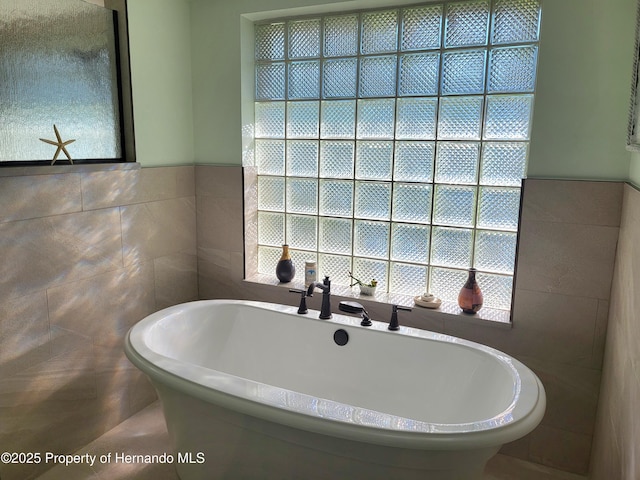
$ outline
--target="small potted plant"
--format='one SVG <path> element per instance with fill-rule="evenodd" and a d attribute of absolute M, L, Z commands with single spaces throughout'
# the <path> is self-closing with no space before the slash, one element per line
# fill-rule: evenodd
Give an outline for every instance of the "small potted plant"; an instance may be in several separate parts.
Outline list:
<path fill-rule="evenodd" d="M 349 277 L 354 281 L 350 285 L 351 288 L 355 285 L 358 285 L 360 289 L 360 292 L 362 295 L 371 296 L 375 295 L 375 291 L 377 286 L 377 282 L 374 278 L 368 283 L 363 282 L 355 277 L 353 276 L 352 272 L 348 272 Z"/>

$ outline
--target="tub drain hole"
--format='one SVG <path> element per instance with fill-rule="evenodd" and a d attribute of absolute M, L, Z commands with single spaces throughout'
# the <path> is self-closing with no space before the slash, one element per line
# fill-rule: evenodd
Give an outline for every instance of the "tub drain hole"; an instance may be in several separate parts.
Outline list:
<path fill-rule="evenodd" d="M 334 336 L 333 337 L 336 344 L 340 346 L 343 346 L 347 344 L 349 340 L 349 336 L 347 332 L 343 329 L 339 329 L 334 332 Z"/>

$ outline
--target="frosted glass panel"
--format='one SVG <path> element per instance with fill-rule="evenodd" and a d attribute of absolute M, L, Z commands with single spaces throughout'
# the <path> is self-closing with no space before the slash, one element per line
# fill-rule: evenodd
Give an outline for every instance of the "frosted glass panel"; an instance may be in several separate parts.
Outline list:
<path fill-rule="evenodd" d="M 430 222 L 431 209 L 432 185 L 414 184 L 404 184 L 397 182 L 394 187 L 393 198 L 393 220 L 413 222 L 426 223 Z"/>
<path fill-rule="evenodd" d="M 514 269 L 514 262 L 516 246 L 516 234 L 514 233 L 491 231 L 485 231 L 479 230 L 476 235 L 475 258 L 474 266 L 478 269 L 499 273 L 513 274 Z"/>
<path fill-rule="evenodd" d="M 335 180 L 320 180 L 320 215 L 331 216 L 351 216 L 353 211 L 353 182 L 349 181 Z"/>
<path fill-rule="evenodd" d="M 287 108 L 287 138 L 317 138 L 319 126 L 319 102 L 289 102 Z"/>
<path fill-rule="evenodd" d="M 350 285 L 350 279 L 347 272 L 351 270 L 351 256 L 344 256 L 324 254 L 319 254 L 318 265 L 318 278 L 324 278 L 324 276 L 328 276 L 331 278 L 332 284 L 346 285 Z"/>
<path fill-rule="evenodd" d="M 389 224 L 385 222 L 363 221 L 355 220 L 355 234 L 354 251 L 355 255 L 378 258 L 388 258 L 389 234 Z"/>
<path fill-rule="evenodd" d="M 300 140 L 298 141 L 289 141 L 287 145 L 287 175 L 302 177 L 316 177 L 318 170 L 318 142 L 309 140 Z"/>
<path fill-rule="evenodd" d="M 445 47 L 453 47 L 477 45 L 483 45 L 487 43 L 489 16 L 489 2 L 486 0 L 452 3 L 448 4 L 445 22 Z"/>
<path fill-rule="evenodd" d="M 427 226 L 411 224 L 393 224 L 392 231 L 392 250 L 391 255 L 391 259 L 416 263 L 427 263 L 429 251 L 429 242 L 430 230 Z"/>
<path fill-rule="evenodd" d="M 316 250 L 317 230 L 317 218 L 313 216 L 293 215 L 287 215 L 286 240 L 290 247 L 308 250 Z"/>
<path fill-rule="evenodd" d="M 320 50 L 320 19 L 309 19 L 311 20 L 293 21 L 289 26 L 289 58 L 301 58 L 318 57 Z"/>
<path fill-rule="evenodd" d="M 269 23 L 271 24 L 260 25 L 256 26 L 256 60 L 280 60 L 284 59 L 284 46 L 285 42 L 284 27 L 284 23 Z"/>
<path fill-rule="evenodd" d="M 285 102 L 273 102 L 261 103 L 259 102 L 255 104 L 255 134 L 256 138 L 285 138 Z"/>
<path fill-rule="evenodd" d="M 514 43 L 532 41 L 537 41 L 539 37 L 541 8 L 539 0 L 496 0 L 495 5 L 493 28 L 493 44 L 506 43 Z"/>
<path fill-rule="evenodd" d="M 537 53 L 537 46 L 527 46 L 523 47 L 495 48 L 491 53 L 490 68 L 488 91 L 493 93 L 508 92 L 530 92 L 534 91 L 536 73 Z"/>
<path fill-rule="evenodd" d="M 283 63 L 257 64 L 256 71 L 256 100 L 283 100 L 285 97 L 285 81 L 286 65 Z"/>
<path fill-rule="evenodd" d="M 282 253 L 282 248 L 269 247 L 260 246 L 258 249 L 258 262 L 257 260 L 258 273 L 265 274 L 273 274 L 275 270 Z"/>
<path fill-rule="evenodd" d="M 532 111 L 533 95 L 510 96 L 504 95 L 486 97 L 487 101 L 484 134 L 484 139 L 515 140 L 528 140 L 530 132 L 530 120 Z"/>
<path fill-rule="evenodd" d="M 439 183 L 464 184 L 475 184 L 477 177 L 479 159 L 480 147 L 479 143 L 449 142 L 439 142 L 437 147 L 436 168 L 436 175 L 435 180 Z"/>
<path fill-rule="evenodd" d="M 357 139 L 372 139 L 376 138 L 385 139 L 393 139 L 394 131 L 395 103 L 394 99 L 377 99 L 373 100 L 358 100 L 358 114 Z"/>
<path fill-rule="evenodd" d="M 319 61 L 301 61 L 299 62 L 292 62 L 289 67 L 288 79 L 288 97 L 291 99 L 310 99 L 319 98 L 320 84 L 320 65 Z"/>
<path fill-rule="evenodd" d="M 379 182 L 356 182 L 355 216 L 361 218 L 388 220 L 390 216 L 391 194 L 391 184 Z"/>
<path fill-rule="evenodd" d="M 326 57 L 356 55 L 358 48 L 357 42 L 358 40 L 358 15 L 347 15 L 345 16 L 329 17 L 325 20 L 324 27 L 324 53 Z"/>
<path fill-rule="evenodd" d="M 356 149 L 356 168 L 355 177 L 358 179 L 383 180 L 391 180 L 392 170 L 393 142 L 379 141 L 358 141 Z"/>
<path fill-rule="evenodd" d="M 486 55 L 485 50 L 463 50 L 444 53 L 443 59 L 443 73 L 441 93 L 444 95 L 459 94 L 474 94 L 483 93 L 484 89 L 485 69 L 485 63 Z"/>
<path fill-rule="evenodd" d="M 258 208 L 261 210 L 284 211 L 285 203 L 285 194 L 284 190 L 285 186 L 285 178 L 277 177 L 262 176 L 258 178 Z"/>
<path fill-rule="evenodd" d="M 411 295 L 417 295 L 423 293 L 426 289 L 427 268 L 425 266 L 404 264 L 400 263 L 392 263 L 390 268 L 391 272 L 391 283 L 389 288 L 390 292 Z"/>
<path fill-rule="evenodd" d="M 471 264 L 472 240 L 473 234 L 472 230 L 452 228 L 442 228 L 438 227 L 433 230 L 431 261 L 433 265 L 461 268 L 469 268 Z"/>
<path fill-rule="evenodd" d="M 262 175 L 283 175 L 285 171 L 285 142 L 280 140 L 255 140 L 255 153 L 256 165 L 258 168 L 258 173 Z"/>
<path fill-rule="evenodd" d="M 483 291 L 484 292 L 491 292 L 491 295 L 484 295 L 484 306 L 501 309 L 509 309 L 511 303 L 513 287 L 513 277 L 504 275 L 497 275 L 478 272 L 477 280 Z"/>
<path fill-rule="evenodd" d="M 481 187 L 480 202 L 478 214 L 478 227 L 483 228 L 507 230 L 516 231 L 518 224 L 518 216 L 520 204 L 520 188 Z"/>
<path fill-rule="evenodd" d="M 116 59 L 114 15 L 112 11 L 78 0 L 3 0 L 0 4 L 0 17 L 2 24 L 0 31 L 0 114 L 0 162 L 52 160 L 57 147 L 41 142 L 40 138 L 56 140 L 53 125 L 57 126 L 63 141 L 76 139 L 66 148 L 73 159 L 114 159 L 122 157 L 120 130 L 119 99 Z M 60 155 L 58 161 L 67 161 L 66 156 Z"/>
<path fill-rule="evenodd" d="M 437 185 L 435 192 L 435 203 L 433 215 L 433 222 L 439 224 L 456 226 L 473 227 L 476 203 L 476 189 L 473 187 L 468 187 L 448 185 Z"/>
<path fill-rule="evenodd" d="M 488 142 L 483 145 L 482 154 L 482 165 L 480 177 L 480 184 L 485 185 L 521 186 L 521 179 L 525 177 L 528 145 L 524 142 L 520 143 L 516 142 L 511 143 L 505 142 L 500 142 L 492 143 Z"/>
<path fill-rule="evenodd" d="M 340 101 L 328 101 L 322 102 L 321 138 L 326 139 L 350 139 L 354 137 L 355 133 L 355 125 L 356 105 L 355 101 L 349 100 L 344 100 Z"/>
<path fill-rule="evenodd" d="M 397 11 L 391 10 L 389 11 L 366 13 L 362 15 L 362 26 L 361 53 L 366 54 L 384 53 L 388 52 L 395 51 L 397 47 L 397 30 L 398 26 Z"/>
<path fill-rule="evenodd" d="M 399 96 L 418 95 L 437 95 L 439 76 L 440 53 L 421 53 L 419 54 L 408 54 L 400 56 Z"/>
<path fill-rule="evenodd" d="M 482 112 L 482 97 L 461 97 L 445 97 L 441 99 L 438 126 L 438 139 L 464 140 L 467 139 L 480 140 Z"/>
<path fill-rule="evenodd" d="M 323 98 L 337 98 L 356 97 L 357 73 L 357 60 L 354 58 L 348 58 L 346 59 L 337 59 L 325 60 L 323 67 Z"/>
<path fill-rule="evenodd" d="M 258 242 L 265 245 L 279 246 L 283 244 L 284 242 L 285 221 L 284 214 L 269 212 L 258 212 Z"/>
<path fill-rule="evenodd" d="M 376 56 L 374 57 L 363 57 L 360 62 L 360 97 L 379 97 L 394 96 L 396 91 L 396 56 Z"/>
<path fill-rule="evenodd" d="M 320 176 L 324 178 L 347 178 L 352 176 L 354 163 L 354 146 L 353 142 L 347 141 L 322 141 L 320 145 Z"/>
<path fill-rule="evenodd" d="M 318 185 L 317 180 L 312 179 L 288 178 L 286 183 L 287 191 L 287 211 L 290 212 L 310 214 L 317 214 L 317 209 Z"/>
<path fill-rule="evenodd" d="M 396 142 L 394 172 L 394 180 L 399 181 L 424 182 L 431 182 L 433 175 L 434 142 Z"/>
<path fill-rule="evenodd" d="M 440 47 L 442 17 L 443 5 L 428 5 L 420 7 L 404 9 L 402 17 L 402 42 L 401 46 L 402 50 L 416 50 L 434 48 Z"/>
<path fill-rule="evenodd" d="M 435 139 L 436 133 L 436 126 L 437 98 L 402 98 L 397 101 L 396 139 L 400 140 L 421 139 Z"/>
<path fill-rule="evenodd" d="M 350 255 L 352 246 L 352 221 L 348 219 L 336 218 L 320 218 L 320 225 L 319 236 L 320 242 L 319 249 L 323 252 L 328 252 L 338 254 L 345 254 Z"/>

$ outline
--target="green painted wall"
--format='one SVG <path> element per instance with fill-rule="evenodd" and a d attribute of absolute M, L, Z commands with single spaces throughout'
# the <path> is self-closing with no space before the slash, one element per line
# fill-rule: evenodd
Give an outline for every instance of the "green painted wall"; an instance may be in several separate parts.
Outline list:
<path fill-rule="evenodd" d="M 543 19 L 537 92 L 534 115 L 529 167 L 529 177 L 626 180 L 632 174 L 637 182 L 640 177 L 639 159 L 630 165 L 631 154 L 625 150 L 626 130 L 635 21 L 635 0 L 543 0 Z M 243 121 L 242 111 L 249 119 L 250 101 L 243 99 L 243 90 L 248 98 L 251 92 L 251 58 L 242 59 L 241 52 L 250 50 L 250 20 L 241 16 L 269 18 L 284 14 L 281 10 L 293 8 L 295 13 L 308 13 L 321 8 L 326 11 L 383 6 L 382 1 L 308 0 L 191 0 L 191 10 L 194 116 L 194 156 L 196 163 L 240 165 L 242 161 L 243 132 L 251 131 L 250 120 Z M 243 84 L 242 69 L 250 73 Z"/>
<path fill-rule="evenodd" d="M 639 188 L 640 188 L 640 153 L 633 153 L 630 165 L 629 176 L 629 180 Z"/>
<path fill-rule="evenodd" d="M 635 0 L 546 0 L 543 4 L 543 14 L 538 79 L 533 123 L 528 176 L 533 177 L 604 179 L 624 180 L 628 178 L 630 153 L 625 150 L 635 25 Z"/>
<path fill-rule="evenodd" d="M 187 0 L 128 0 L 129 33 L 137 160 L 143 167 L 193 164 L 193 122 L 191 76 L 191 41 L 190 8 Z"/>

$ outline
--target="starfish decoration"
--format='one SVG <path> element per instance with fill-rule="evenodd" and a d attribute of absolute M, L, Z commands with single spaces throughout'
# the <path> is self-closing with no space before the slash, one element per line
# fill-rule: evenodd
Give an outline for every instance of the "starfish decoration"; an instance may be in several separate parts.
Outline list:
<path fill-rule="evenodd" d="M 71 157 L 66 148 L 67 145 L 74 142 L 76 139 L 68 140 L 63 142 L 61 138 L 60 134 L 55 124 L 53 126 L 57 141 L 40 138 L 40 140 L 46 143 L 56 146 L 57 148 L 51 165 L 55 164 L 56 161 L 61 151 L 66 155 L 66 156 L 72 165 L 73 161 Z"/>

